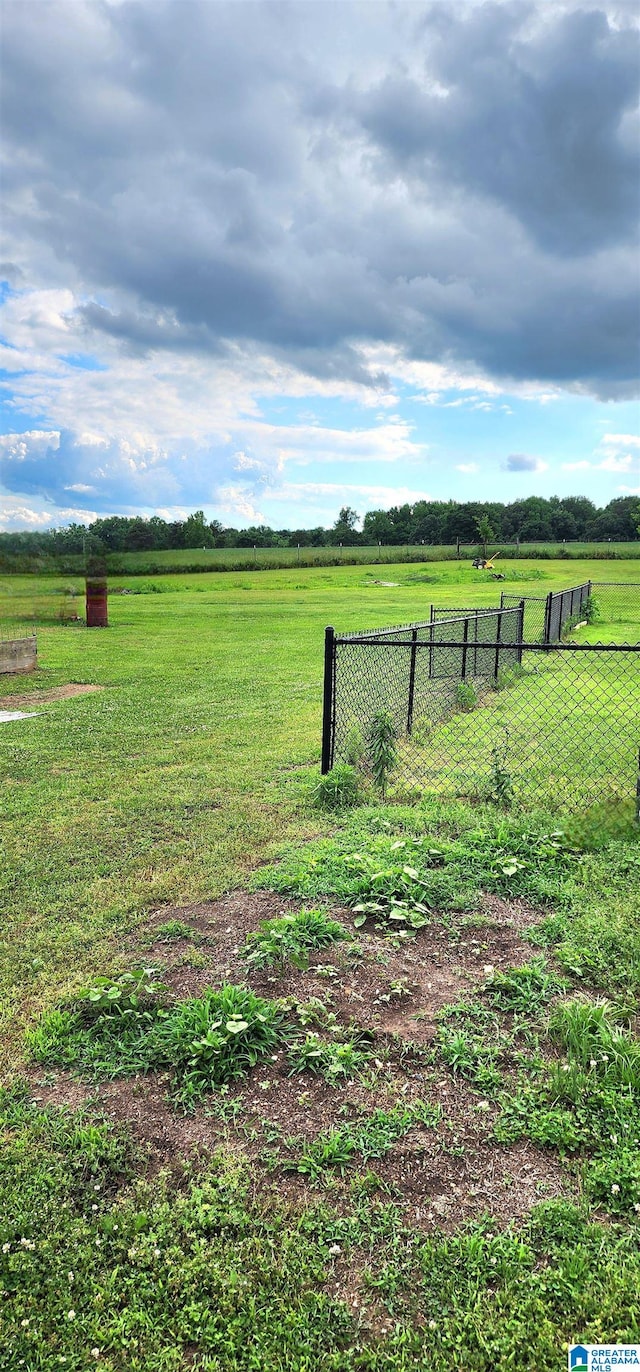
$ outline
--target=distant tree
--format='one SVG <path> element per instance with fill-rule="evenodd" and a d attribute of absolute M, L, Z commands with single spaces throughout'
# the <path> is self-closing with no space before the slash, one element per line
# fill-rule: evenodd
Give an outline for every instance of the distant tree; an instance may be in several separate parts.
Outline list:
<path fill-rule="evenodd" d="M 354 545 L 361 541 L 356 527 L 359 517 L 356 511 L 348 506 L 341 508 L 337 519 L 330 533 L 330 540 L 332 544 Z"/>
<path fill-rule="evenodd" d="M 495 539 L 495 532 L 487 515 L 483 514 L 477 521 L 477 530 L 482 546 L 483 556 L 486 560 L 487 554 L 487 544 Z"/>
<path fill-rule="evenodd" d="M 382 510 L 368 511 L 364 516 L 362 532 L 362 541 L 365 546 L 372 546 L 379 543 L 385 545 L 391 544 L 395 541 L 394 536 L 394 524 L 388 513 Z"/>
<path fill-rule="evenodd" d="M 198 510 L 189 516 L 184 523 L 184 547 L 189 548 L 213 546 L 213 538 L 202 510 Z"/>

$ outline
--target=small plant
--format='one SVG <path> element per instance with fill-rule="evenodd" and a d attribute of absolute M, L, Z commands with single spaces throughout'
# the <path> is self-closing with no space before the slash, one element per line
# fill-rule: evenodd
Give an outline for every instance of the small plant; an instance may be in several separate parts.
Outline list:
<path fill-rule="evenodd" d="M 493 974 L 488 984 L 487 990 L 488 998 L 491 1004 L 503 1011 L 516 1013 L 537 1014 L 546 1002 L 564 988 L 565 984 L 554 973 L 547 970 L 544 956 L 538 956 L 522 967 L 511 969 L 504 973 L 498 972 Z"/>
<path fill-rule="evenodd" d="M 354 766 L 346 764 L 336 765 L 329 773 L 321 777 L 314 789 L 314 803 L 319 808 L 333 810 L 355 806 L 359 800 L 359 779 Z"/>
<path fill-rule="evenodd" d="M 369 728 L 368 749 L 370 766 L 374 782 L 381 794 L 383 800 L 385 799 L 390 775 L 397 764 L 396 731 L 393 719 L 388 711 L 380 711 L 373 716 Z"/>
<path fill-rule="evenodd" d="M 464 680 L 457 683 L 455 695 L 455 703 L 458 709 L 464 712 L 470 712 L 475 708 L 478 702 L 476 691 L 472 685 Z"/>
<path fill-rule="evenodd" d="M 348 1167 L 359 1158 L 366 1162 L 372 1158 L 379 1158 L 390 1152 L 396 1142 L 416 1126 L 435 1127 L 441 1116 L 440 1107 L 416 1100 L 410 1104 L 399 1105 L 387 1112 L 381 1109 L 374 1111 L 372 1115 L 358 1123 L 344 1125 L 341 1129 L 331 1131 L 304 1145 L 301 1157 L 287 1165 L 287 1170 L 300 1172 L 314 1180 L 323 1180 L 326 1173 L 337 1170 L 343 1176 Z"/>
<path fill-rule="evenodd" d="M 94 1019 L 105 1013 L 118 1013 L 122 1015 L 137 1013 L 146 1008 L 166 992 L 166 987 L 157 980 L 158 970 L 150 967 L 143 967 L 122 974 L 116 978 L 101 976 L 78 997 L 83 1013 L 83 1019 Z"/>
<path fill-rule="evenodd" d="M 340 1042 L 322 1040 L 317 1034 L 310 1033 L 303 1041 L 293 1044 L 287 1053 L 292 1075 L 308 1070 L 330 1082 L 335 1082 L 341 1078 L 346 1079 L 355 1076 L 371 1056 L 369 1052 L 351 1040 Z"/>
<path fill-rule="evenodd" d="M 505 729 L 505 738 L 501 747 L 494 743 L 491 755 L 491 798 L 506 808 L 510 807 L 513 802 L 515 791 L 513 779 L 507 765 L 507 758 L 509 743 L 509 734 Z"/>
<path fill-rule="evenodd" d="M 242 952 L 249 968 L 258 969 L 274 965 L 283 966 L 287 961 L 302 969 L 308 967 L 309 954 L 312 950 L 326 947 L 341 941 L 351 940 L 352 936 L 340 923 L 329 918 L 323 911 L 315 909 L 304 909 L 298 912 L 262 922 L 258 930 L 249 936 Z"/>
<path fill-rule="evenodd" d="M 349 730 L 347 736 L 345 750 L 345 754 L 349 765 L 357 769 L 361 763 L 365 754 L 365 742 L 363 733 L 361 728 L 358 724 L 354 724 Z"/>
<path fill-rule="evenodd" d="M 245 1076 L 256 1063 L 274 1051 L 284 1038 L 283 1015 L 281 1007 L 256 995 L 251 991 L 235 985 L 225 985 L 221 989 L 182 1003 L 169 1015 L 158 1023 L 153 1039 L 153 1056 L 158 1063 L 170 1065 L 175 1071 L 179 1098 L 183 1104 L 192 1104 L 213 1087 Z"/>
<path fill-rule="evenodd" d="M 173 919 L 157 927 L 156 932 L 157 939 L 166 942 L 183 939 L 188 940 L 194 940 L 198 938 L 198 931 L 193 928 L 182 921 L 177 919 Z"/>
<path fill-rule="evenodd" d="M 581 617 L 588 625 L 599 622 L 602 620 L 601 604 L 597 596 L 591 594 L 583 604 L 580 613 Z"/>
<path fill-rule="evenodd" d="M 216 1087 L 243 1076 L 261 1059 L 272 1052 L 286 1037 L 283 1005 L 260 998 L 245 987 L 227 985 L 171 1007 L 152 1004 L 146 1009 L 143 1001 L 124 1009 L 119 1000 L 107 999 L 88 1022 L 84 1011 L 87 1001 L 81 997 L 75 1009 L 53 1010 L 44 1015 L 40 1025 L 27 1036 L 32 1055 L 38 1061 L 73 1066 L 94 1079 L 121 1077 L 152 1070 L 172 1069 L 175 1097 L 188 1107 Z"/>

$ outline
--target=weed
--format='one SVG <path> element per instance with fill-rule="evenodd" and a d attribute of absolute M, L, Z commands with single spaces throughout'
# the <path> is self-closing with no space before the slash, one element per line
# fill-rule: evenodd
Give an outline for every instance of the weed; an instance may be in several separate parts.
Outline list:
<path fill-rule="evenodd" d="M 359 781 L 357 772 L 351 764 L 338 764 L 325 775 L 321 776 L 314 789 L 314 802 L 319 809 L 335 810 L 357 805 L 359 798 Z"/>
<path fill-rule="evenodd" d="M 351 941 L 352 935 L 340 923 L 329 918 L 324 911 L 316 909 L 302 909 L 301 911 L 262 922 L 257 931 L 249 935 L 242 952 L 250 969 L 258 969 L 275 965 L 283 966 L 288 962 L 299 968 L 308 968 L 310 952 L 343 941 Z"/>
<path fill-rule="evenodd" d="M 379 711 L 373 715 L 369 728 L 368 747 L 368 756 L 373 780 L 384 801 L 390 776 L 397 764 L 396 730 L 392 716 L 387 711 Z"/>
<path fill-rule="evenodd" d="M 455 703 L 458 709 L 464 712 L 471 712 L 478 705 L 478 699 L 476 691 L 470 683 L 463 681 L 459 681 L 456 686 L 455 695 Z"/>
<path fill-rule="evenodd" d="M 292 1043 L 288 1051 L 288 1059 L 292 1075 L 308 1070 L 330 1082 L 350 1078 L 357 1074 L 370 1058 L 371 1054 L 361 1044 L 350 1039 L 341 1042 L 323 1040 L 318 1034 L 311 1033 L 303 1040 Z"/>
<path fill-rule="evenodd" d="M 157 927 L 155 932 L 158 940 L 165 942 L 171 942 L 177 940 L 196 940 L 200 937 L 197 930 L 180 920 L 176 919 L 172 919 Z"/>
<path fill-rule="evenodd" d="M 145 967 L 126 972 L 114 979 L 106 976 L 98 977 L 78 998 L 83 1010 L 83 1017 L 88 1020 L 101 1016 L 104 1012 L 117 1013 L 123 1016 L 130 1014 L 139 1014 L 166 993 L 166 988 L 156 980 L 158 973 L 157 969 Z"/>
<path fill-rule="evenodd" d="M 342 1176 L 349 1165 L 358 1159 L 366 1160 L 382 1157 L 390 1151 L 398 1140 L 414 1127 L 436 1127 L 441 1115 L 439 1107 L 418 1101 L 408 1105 L 399 1105 L 389 1111 L 377 1110 L 359 1124 L 350 1124 L 321 1136 L 315 1141 L 305 1144 L 300 1158 L 286 1165 L 287 1169 L 299 1172 L 313 1180 L 322 1180 L 326 1173 L 336 1169 Z"/>
<path fill-rule="evenodd" d="M 366 750 L 366 746 L 364 736 L 362 730 L 359 725 L 355 724 L 348 731 L 345 748 L 345 753 L 348 764 L 354 768 L 358 768 L 362 764 Z"/>
<path fill-rule="evenodd" d="M 505 973 L 497 972 L 492 975 L 487 987 L 487 996 L 491 1004 L 504 1011 L 530 1015 L 537 1014 L 548 1000 L 564 988 L 566 984 L 552 972 L 548 971 L 544 957 L 540 955 L 521 967 L 511 969 Z"/>
<path fill-rule="evenodd" d="M 504 729 L 505 737 L 503 745 L 494 744 L 491 753 L 491 778 L 490 795 L 493 800 L 507 808 L 511 806 L 514 799 L 515 789 L 513 779 L 507 765 L 507 758 L 509 742 L 508 730 Z"/>
<path fill-rule="evenodd" d="M 38 1061 L 74 1066 L 92 1077 L 115 1077 L 164 1068 L 173 1069 L 175 1095 L 185 1105 L 191 1105 L 214 1087 L 243 1076 L 284 1039 L 283 1010 L 277 1003 L 266 1001 L 243 987 L 229 985 L 169 1008 L 131 1009 L 123 1012 L 119 1004 L 109 1004 L 87 1024 L 78 1011 L 51 1011 L 27 1038 L 32 1055 Z"/>

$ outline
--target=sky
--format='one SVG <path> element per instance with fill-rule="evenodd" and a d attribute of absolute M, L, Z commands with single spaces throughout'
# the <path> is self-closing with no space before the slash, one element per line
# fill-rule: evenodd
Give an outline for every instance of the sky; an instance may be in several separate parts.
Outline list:
<path fill-rule="evenodd" d="M 330 526 L 345 503 L 360 513 L 418 499 L 495 500 L 583 493 L 602 506 L 618 495 L 640 494 L 638 171 L 639 18 L 635 0 L 501 0 L 411 0 L 272 0 L 72 0 L 5 0 L 2 56 L 3 238 L 0 266 L 0 529 L 41 529 L 115 513 L 181 518 L 196 508 L 228 525 Z"/>

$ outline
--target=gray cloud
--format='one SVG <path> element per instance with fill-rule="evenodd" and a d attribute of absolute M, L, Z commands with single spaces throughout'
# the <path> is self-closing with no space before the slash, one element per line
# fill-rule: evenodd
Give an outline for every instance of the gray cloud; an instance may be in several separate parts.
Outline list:
<path fill-rule="evenodd" d="M 535 472 L 544 468 L 545 464 L 535 457 L 522 454 L 513 454 L 508 457 L 504 466 L 506 471 L 517 473 L 527 472 L 525 473 Z"/>
<path fill-rule="evenodd" d="M 46 6 L 12 5 L 5 10 L 3 109 L 7 256 L 16 285 L 51 283 L 72 293 L 71 324 L 88 354 L 114 348 L 121 357 L 211 358 L 249 366 L 259 357 L 318 380 L 381 388 L 388 380 L 367 349 L 381 343 L 409 359 L 477 370 L 504 382 L 549 383 L 603 398 L 626 397 L 636 385 L 637 274 L 633 229 L 637 203 L 638 38 L 632 6 L 568 3 L 350 4 L 318 3 L 211 3 L 207 0 L 126 0 L 117 4 L 51 0 Z M 80 432 L 67 437 L 48 465 L 60 487 L 84 462 Z M 22 463 L 10 467 L 8 481 L 44 491 L 45 471 Z M 123 489 L 127 465 L 114 457 L 100 490 Z M 225 444 L 207 451 L 225 473 L 234 470 Z M 201 499 L 206 463 L 192 454 Z M 154 464 L 159 500 L 172 497 Z"/>

